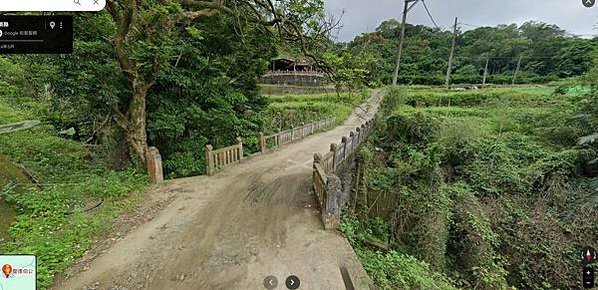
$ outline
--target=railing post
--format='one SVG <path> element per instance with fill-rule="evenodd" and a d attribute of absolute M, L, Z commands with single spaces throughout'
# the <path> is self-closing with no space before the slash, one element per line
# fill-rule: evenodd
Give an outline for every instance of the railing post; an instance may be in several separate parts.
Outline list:
<path fill-rule="evenodd" d="M 311 122 L 310 125 L 310 135 L 313 135 L 314 131 L 314 122 Z"/>
<path fill-rule="evenodd" d="M 282 134 L 281 133 L 282 131 L 279 127 L 278 133 L 276 137 L 276 146 L 279 147 L 280 147 L 281 142 L 281 138 Z"/>
<path fill-rule="evenodd" d="M 332 170 L 332 172 L 335 172 L 336 170 L 337 156 L 337 152 L 338 148 L 337 144 L 333 143 L 330 146 L 330 151 L 333 152 Z"/>
<path fill-rule="evenodd" d="M 355 147 L 355 135 L 353 131 L 351 131 L 349 137 L 351 139 L 351 143 L 350 147 L 351 145 L 349 152 L 350 150 L 350 155 L 352 155 L 354 151 Z"/>
<path fill-rule="evenodd" d="M 328 230 L 334 230 L 338 229 L 340 221 L 341 210 L 340 205 L 340 201 L 342 194 L 342 184 L 340 178 L 334 175 L 328 175 L 326 178 L 326 188 L 325 186 L 326 195 L 325 206 L 322 210 L 322 217 L 325 229 Z"/>
<path fill-rule="evenodd" d="M 149 147 L 146 153 L 147 167 L 150 184 L 157 184 L 161 183 L 164 179 L 163 175 L 162 160 L 161 156 L 157 148 L 153 147 Z"/>
<path fill-rule="evenodd" d="M 290 139 L 291 143 L 294 139 L 294 131 L 295 133 L 294 127 L 295 126 L 291 125 L 291 141 Z"/>
<path fill-rule="evenodd" d="M 312 178 L 312 182 L 314 189 L 314 191 L 318 199 L 318 203 L 319 203 L 321 210 L 323 205 L 322 196 L 320 185 L 319 175 L 317 167 L 319 164 L 321 167 L 321 161 L 322 157 L 319 153 L 315 153 L 314 156 L 313 169 Z"/>
<path fill-rule="evenodd" d="M 341 145 L 343 149 L 342 161 L 344 161 L 347 157 L 346 152 L 347 154 L 347 138 L 348 137 L 344 136 L 342 138 L 341 144 L 342 143 Z"/>
<path fill-rule="evenodd" d="M 214 161 L 212 157 L 212 154 L 213 148 L 211 145 L 207 144 L 206 146 L 205 144 L 206 162 L 206 171 L 207 175 L 212 175 L 214 171 Z"/>
<path fill-rule="evenodd" d="M 264 135 L 263 132 L 259 132 L 258 136 L 259 140 L 259 144 L 261 153 L 266 153 L 267 148 Z"/>
<path fill-rule="evenodd" d="M 359 127 L 356 128 L 357 144 L 358 146 L 361 145 L 362 138 L 361 133 L 361 128 Z"/>
<path fill-rule="evenodd" d="M 317 153 L 315 153 L 314 156 L 314 163 L 321 163 L 322 158 L 321 154 Z"/>
<path fill-rule="evenodd" d="M 303 121 L 301 124 L 301 138 L 303 139 L 305 136 L 305 124 Z"/>
<path fill-rule="evenodd" d="M 237 142 L 239 149 L 239 162 L 244 158 L 243 145 L 242 140 L 239 136 L 237 139 L 238 144 Z"/>

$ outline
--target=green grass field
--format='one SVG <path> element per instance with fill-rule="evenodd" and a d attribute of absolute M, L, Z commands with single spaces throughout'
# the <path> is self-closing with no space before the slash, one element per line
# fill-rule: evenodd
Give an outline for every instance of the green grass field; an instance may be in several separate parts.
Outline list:
<path fill-rule="evenodd" d="M 288 128 L 292 125 L 299 125 L 303 122 L 308 123 L 320 118 L 331 117 L 336 117 L 336 124 L 340 124 L 348 118 L 355 107 L 366 101 L 372 94 L 368 91 L 351 93 L 345 92 L 339 95 L 335 93 L 302 95 L 278 95 L 268 96 L 269 101 L 271 102 L 268 108 L 272 121 L 271 131 L 282 127 L 283 129 Z"/>

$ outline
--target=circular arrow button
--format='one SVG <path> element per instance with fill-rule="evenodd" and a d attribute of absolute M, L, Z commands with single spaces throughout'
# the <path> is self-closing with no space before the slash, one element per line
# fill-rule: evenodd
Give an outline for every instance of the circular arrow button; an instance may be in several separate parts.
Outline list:
<path fill-rule="evenodd" d="M 590 8 L 594 6 L 595 4 L 595 0 L 582 0 L 582 2 L 585 7 Z"/>
<path fill-rule="evenodd" d="M 287 277 L 285 281 L 285 284 L 288 289 L 294 290 L 299 288 L 300 286 L 300 279 L 296 276 L 292 275 L 288 277 Z"/>
<path fill-rule="evenodd" d="M 278 281 L 276 277 L 271 275 L 269 276 L 268 276 L 264 279 L 263 284 L 266 289 L 271 290 L 275 289 L 278 285 Z"/>

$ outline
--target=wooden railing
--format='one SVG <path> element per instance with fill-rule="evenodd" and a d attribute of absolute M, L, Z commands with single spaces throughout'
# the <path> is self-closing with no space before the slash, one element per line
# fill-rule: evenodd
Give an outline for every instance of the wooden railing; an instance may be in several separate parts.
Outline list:
<path fill-rule="evenodd" d="M 259 144 L 259 152 L 256 154 L 265 153 L 268 151 L 304 138 L 332 125 L 336 118 L 326 118 L 314 122 L 296 127 L 267 136 L 260 132 L 258 135 Z M 209 144 L 205 146 L 206 160 L 206 174 L 211 175 L 217 171 L 232 164 L 238 163 L 242 161 L 244 157 L 243 152 L 243 145 L 242 140 L 238 138 L 238 144 L 224 148 L 215 150 Z"/>
<path fill-rule="evenodd" d="M 293 127 L 287 130 L 267 136 L 259 136 L 260 140 L 265 139 L 262 141 L 260 141 L 260 151 L 263 152 L 285 145 L 304 138 L 330 126 L 335 122 L 335 118 L 331 117 L 316 121 L 308 124 L 302 123 L 302 125 L 297 127 Z M 261 146 L 263 143 L 263 147 Z"/>
<path fill-rule="evenodd" d="M 309 76 L 324 77 L 324 74 L 319 72 L 313 71 L 270 71 L 263 76 L 265 77 L 273 76 L 278 75 L 288 75 L 305 76 Z"/>
<path fill-rule="evenodd" d="M 223 168 L 231 164 L 235 163 L 239 163 L 243 158 L 243 146 L 242 141 L 239 137 L 237 140 L 239 142 L 236 144 L 222 149 L 214 150 L 212 146 L 208 144 L 205 148 L 206 154 L 207 169 L 206 170 L 208 175 L 212 175 L 215 171 Z"/>
<path fill-rule="evenodd" d="M 359 146 L 364 142 L 371 132 L 373 127 L 373 121 L 371 120 L 363 124 L 354 131 L 350 132 L 348 137 L 342 137 L 341 143 L 337 144 L 333 143 L 330 147 L 330 151 L 324 155 L 314 154 L 313 173 L 313 187 L 319 203 L 323 216 L 324 224 L 327 229 L 333 229 L 337 227 L 340 216 L 340 208 L 328 208 L 336 205 L 335 202 L 331 202 L 331 199 L 339 200 L 340 195 L 339 189 L 332 186 L 330 189 L 328 185 L 330 178 L 338 180 L 337 176 L 345 167 L 354 156 L 357 151 Z"/>

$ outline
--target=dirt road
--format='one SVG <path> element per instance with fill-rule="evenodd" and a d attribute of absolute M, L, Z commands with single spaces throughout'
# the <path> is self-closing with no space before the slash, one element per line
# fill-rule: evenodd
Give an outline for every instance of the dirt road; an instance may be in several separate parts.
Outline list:
<path fill-rule="evenodd" d="M 378 106 L 379 92 L 371 100 L 357 109 L 344 125 L 327 132 L 314 135 L 270 153 L 252 158 L 210 177 L 202 176 L 171 181 L 151 193 L 157 196 L 175 191 L 174 200 L 151 220 L 136 228 L 92 261 L 86 270 L 58 283 L 54 289 L 242 289 L 264 289 L 263 280 L 268 274 L 277 277 L 279 284 L 277 289 L 286 289 L 284 282 L 289 275 L 297 275 L 301 281 L 301 289 L 346 289 L 338 266 L 345 265 L 355 278 L 365 280 L 364 272 L 348 242 L 338 232 L 324 231 L 311 185 L 312 163 L 314 153 L 327 153 L 330 143 L 336 142 L 373 115 Z"/>

